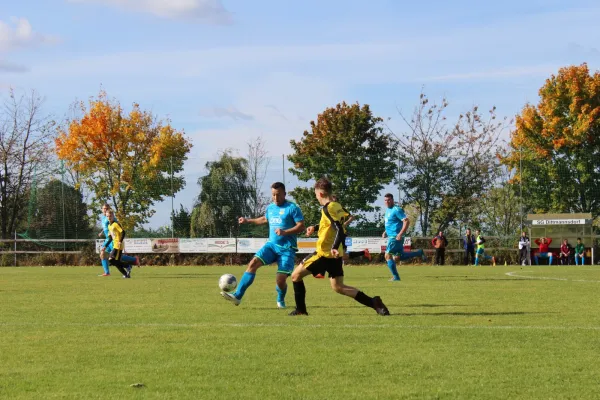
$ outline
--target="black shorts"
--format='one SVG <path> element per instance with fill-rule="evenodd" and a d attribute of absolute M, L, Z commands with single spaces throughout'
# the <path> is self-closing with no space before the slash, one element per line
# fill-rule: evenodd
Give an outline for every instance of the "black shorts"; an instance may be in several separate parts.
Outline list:
<path fill-rule="evenodd" d="M 119 261 L 121 260 L 122 252 L 122 250 L 114 249 L 114 247 L 109 256 L 109 259 L 113 259 Z"/>
<path fill-rule="evenodd" d="M 329 278 L 334 278 L 344 276 L 343 267 L 343 263 L 342 258 L 329 258 L 321 256 L 316 253 L 313 253 L 305 258 L 303 261 L 304 268 L 311 272 L 313 276 L 321 275 L 324 276 L 326 271 L 329 275 Z"/>

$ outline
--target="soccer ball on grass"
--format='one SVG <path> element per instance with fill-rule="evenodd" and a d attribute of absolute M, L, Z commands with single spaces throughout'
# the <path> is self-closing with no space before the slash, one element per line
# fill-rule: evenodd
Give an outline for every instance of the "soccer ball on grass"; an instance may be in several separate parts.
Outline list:
<path fill-rule="evenodd" d="M 219 285 L 220 289 L 226 292 L 229 292 L 234 290 L 237 286 L 237 280 L 235 276 L 231 274 L 225 274 L 220 277 L 219 281 Z"/>

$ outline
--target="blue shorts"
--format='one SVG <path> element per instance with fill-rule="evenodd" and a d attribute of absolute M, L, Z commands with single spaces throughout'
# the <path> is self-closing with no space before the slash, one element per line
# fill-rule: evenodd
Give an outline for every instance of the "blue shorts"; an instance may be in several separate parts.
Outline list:
<path fill-rule="evenodd" d="M 278 266 L 277 273 L 282 273 L 290 276 L 293 271 L 295 262 L 296 249 L 284 248 L 276 245 L 271 242 L 267 242 L 254 256 L 261 260 L 265 266 L 274 263 L 276 260 Z"/>
<path fill-rule="evenodd" d="M 398 241 L 395 237 L 389 237 L 387 245 L 386 252 L 394 256 L 399 256 L 404 253 L 403 239 L 402 241 Z"/>

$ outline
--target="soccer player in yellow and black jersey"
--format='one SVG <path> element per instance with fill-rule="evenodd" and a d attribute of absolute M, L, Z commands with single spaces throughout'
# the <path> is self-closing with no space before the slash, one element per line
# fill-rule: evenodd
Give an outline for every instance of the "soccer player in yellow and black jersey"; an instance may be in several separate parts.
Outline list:
<path fill-rule="evenodd" d="M 105 212 L 109 222 L 108 228 L 109 232 L 109 237 L 106 243 L 106 245 L 113 243 L 113 248 L 109 256 L 109 263 L 117 268 L 122 274 L 124 278 L 131 278 L 131 265 L 122 261 L 123 242 L 125 237 L 125 232 L 115 218 L 114 212 L 110 209 Z"/>
<path fill-rule="evenodd" d="M 316 252 L 306 258 L 293 271 L 292 278 L 296 303 L 296 309 L 289 315 L 308 315 L 305 299 L 306 295 L 306 290 L 303 280 L 305 276 L 311 275 L 316 276 L 320 274 L 324 276 L 327 271 L 332 289 L 336 292 L 353 298 L 358 302 L 368 307 L 374 308 L 379 315 L 389 315 L 389 311 L 379 296 L 372 298 L 355 288 L 344 284 L 343 279 L 344 275 L 342 259 L 344 251 L 343 244 L 345 237 L 343 225 L 345 219 L 349 214 L 340 204 L 332 200 L 332 184 L 326 178 L 322 178 L 315 183 L 315 194 L 317 199 L 322 207 L 320 225 L 307 227 L 307 235 L 311 235 L 316 229 L 318 233 L 318 238 L 316 246 Z"/>

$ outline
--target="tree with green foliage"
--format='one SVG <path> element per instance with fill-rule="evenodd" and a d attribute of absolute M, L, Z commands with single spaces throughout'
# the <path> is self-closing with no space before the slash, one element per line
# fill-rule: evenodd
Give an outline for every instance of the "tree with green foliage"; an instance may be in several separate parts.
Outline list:
<path fill-rule="evenodd" d="M 251 189 L 248 183 L 248 168 L 246 159 L 232 156 L 230 151 L 225 151 L 217 161 L 205 163 L 209 174 L 198 179 L 201 190 L 191 215 L 191 237 L 232 237 L 237 235 L 239 228 L 238 217 L 249 215 L 250 209 L 248 202 L 251 193 Z"/>
<path fill-rule="evenodd" d="M 53 179 L 37 191 L 34 206 L 35 210 L 28 228 L 28 233 L 30 237 L 35 238 L 52 239 L 56 238 L 73 239 L 85 239 L 93 237 L 93 231 L 91 222 L 88 213 L 88 206 L 83 200 L 83 195 L 79 190 L 56 179 Z"/>
<path fill-rule="evenodd" d="M 172 227 L 174 237 L 181 238 L 190 238 L 191 222 L 191 214 L 188 209 L 184 208 L 182 204 L 180 204 L 180 209 L 173 212 L 171 217 Z"/>
<path fill-rule="evenodd" d="M 538 105 L 527 104 L 516 118 L 516 128 L 511 135 L 510 147 L 511 151 L 503 160 L 505 164 L 519 171 L 515 176 L 515 183 L 522 182 L 523 200 L 528 212 L 591 212 L 595 218 L 600 212 L 600 72 L 591 73 L 586 63 L 581 65 L 562 68 L 548 79 L 539 91 L 540 100 Z"/>
<path fill-rule="evenodd" d="M 335 193 L 340 199 L 341 203 L 353 214 L 375 211 L 379 208 L 371 205 L 378 199 L 381 190 L 394 179 L 396 173 L 395 152 L 396 141 L 388 134 L 383 132 L 382 119 L 374 116 L 368 105 L 350 104 L 343 102 L 332 108 L 328 108 L 318 116 L 317 121 L 310 121 L 310 131 L 305 131 L 301 140 L 291 140 L 291 147 L 295 152 L 287 157 L 294 166 L 288 170 L 304 182 L 318 179 L 325 176 L 332 182 Z M 320 219 L 319 207 L 314 197 L 313 187 L 305 188 L 299 187 L 289 192 L 302 209 L 307 222 L 316 223 Z"/>

